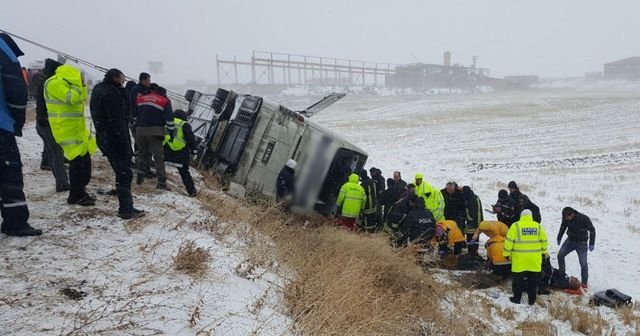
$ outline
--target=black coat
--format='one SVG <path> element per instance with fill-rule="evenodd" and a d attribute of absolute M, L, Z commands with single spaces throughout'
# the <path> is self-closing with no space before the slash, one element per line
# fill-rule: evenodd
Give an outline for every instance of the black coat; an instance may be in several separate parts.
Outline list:
<path fill-rule="evenodd" d="M 484 221 L 483 214 L 483 210 L 480 198 L 475 194 L 472 190 L 465 187 L 464 191 L 464 195 L 466 214 L 466 220 L 465 233 L 470 234 L 475 232 L 478 227 L 480 222 Z"/>
<path fill-rule="evenodd" d="M 461 222 L 463 223 L 465 216 L 465 201 L 462 192 L 457 190 L 451 195 L 447 192 L 446 188 L 441 190 L 445 203 L 444 215 L 446 220 L 453 220 L 460 223 Z"/>
<path fill-rule="evenodd" d="M 381 195 L 384 190 L 385 192 L 386 186 L 386 182 L 385 178 L 381 175 L 377 175 L 371 178 L 375 181 L 377 188 L 377 192 L 379 196 Z"/>
<path fill-rule="evenodd" d="M 533 220 L 539 223 L 541 223 L 541 215 L 540 210 L 538 206 L 529 200 L 528 196 L 524 195 L 521 195 L 521 199 L 524 199 L 524 206 L 521 206 L 521 211 L 527 209 L 531 211 L 532 213 Z"/>
<path fill-rule="evenodd" d="M 295 170 L 285 165 L 280 172 L 277 178 L 277 187 L 276 185 L 277 199 L 279 200 L 285 197 L 294 193 L 295 183 L 294 172 L 295 174 Z"/>
<path fill-rule="evenodd" d="M 584 242 L 589 241 L 589 245 L 594 245 L 595 243 L 596 232 L 594 227 L 589 217 L 583 214 L 576 211 L 575 216 L 573 220 L 569 221 L 563 219 L 560 228 L 557 238 L 557 240 L 561 240 L 566 230 L 569 241 Z"/>
<path fill-rule="evenodd" d="M 371 179 L 367 177 L 367 178 L 362 180 L 361 185 L 365 192 L 366 200 L 364 209 L 363 213 L 367 214 L 371 214 L 376 213 L 379 206 L 378 196 L 379 194 L 378 185 L 375 180 Z"/>
<path fill-rule="evenodd" d="M 496 211 L 496 207 L 500 207 L 500 212 L 496 212 L 498 221 L 503 223 L 510 227 L 514 223 L 518 220 L 519 216 L 517 218 L 515 211 L 515 204 L 514 200 L 510 197 L 505 197 L 507 198 L 498 199 L 494 207 L 494 212 Z"/>
<path fill-rule="evenodd" d="M 383 191 L 380 201 L 384 207 L 385 216 L 387 215 L 393 205 L 401 199 L 406 189 L 401 186 L 396 184 Z"/>
<path fill-rule="evenodd" d="M 410 210 L 400 227 L 400 231 L 402 235 L 401 244 L 404 245 L 408 242 L 419 243 L 425 244 L 430 242 L 435 234 L 436 222 L 431 212 L 425 209 L 423 202 L 416 202 L 416 208 Z"/>
<path fill-rule="evenodd" d="M 131 157 L 133 153 L 131 147 L 131 143 L 124 104 L 125 104 L 125 98 L 118 84 L 108 79 L 104 79 L 101 83 L 97 84 L 93 89 L 90 101 L 90 107 L 92 119 L 95 126 L 97 144 L 102 153 L 107 156 L 114 156 Z"/>

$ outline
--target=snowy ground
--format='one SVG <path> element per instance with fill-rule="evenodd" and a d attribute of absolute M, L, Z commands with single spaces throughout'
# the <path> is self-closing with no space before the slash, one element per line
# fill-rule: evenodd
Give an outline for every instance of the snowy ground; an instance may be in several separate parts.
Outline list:
<path fill-rule="evenodd" d="M 393 170 L 401 171 L 405 180 L 412 181 L 414 173 L 423 172 L 432 185 L 442 188 L 448 180 L 471 186 L 481 198 L 486 209 L 497 200 L 497 192 L 511 180 L 517 181 L 521 188 L 541 209 L 544 226 L 550 238 L 549 250 L 555 266 L 558 247 L 555 240 L 561 221 L 561 208 L 570 206 L 590 216 L 597 230 L 596 248 L 589 256 L 591 292 L 614 287 L 638 299 L 640 292 L 637 280 L 640 275 L 640 251 L 636 247 L 640 234 L 640 188 L 640 175 L 636 174 L 640 166 L 640 92 L 623 89 L 591 90 L 584 85 L 578 90 L 539 90 L 471 95 L 379 97 L 349 96 L 314 118 L 320 122 L 339 132 L 369 152 L 368 166 L 381 168 L 385 177 L 391 177 Z M 567 273 L 580 277 L 576 253 L 567 256 Z M 290 98 L 289 102 L 294 108 L 307 106 L 313 99 Z M 496 303 L 507 306 L 509 293 L 502 292 Z M 600 309 L 604 317 L 615 321 L 615 315 L 609 309 Z M 536 315 L 523 308 L 518 320 Z M 494 219 L 493 215 L 485 213 L 485 219 Z"/>
<path fill-rule="evenodd" d="M 170 168 L 173 192 L 159 192 L 151 182 L 133 188 L 136 206 L 147 211 L 147 216 L 133 221 L 123 221 L 116 217 L 117 199 L 100 193 L 112 188 L 113 176 L 100 154 L 94 156 L 94 169 L 89 191 L 98 197 L 97 206 L 88 208 L 66 205 L 66 194 L 55 193 L 52 173 L 38 170 L 41 141 L 34 131 L 33 124 L 29 124 L 19 142 L 24 164 L 25 181 L 31 215 L 30 224 L 44 230 L 42 237 L 26 238 L 0 237 L 0 324 L 3 335 L 131 334 L 210 335 L 283 334 L 292 325 L 282 308 L 280 291 L 275 289 L 282 284 L 282 279 L 263 269 L 258 277 L 242 272 L 246 259 L 244 242 L 233 235 L 231 226 L 227 235 L 214 235 L 206 229 L 215 218 L 203 208 L 198 200 L 186 197 L 176 170 Z M 180 245 L 190 239 L 211 252 L 209 271 L 200 279 L 175 271 L 173 259 Z M 77 301 L 69 297 L 76 295 Z"/>

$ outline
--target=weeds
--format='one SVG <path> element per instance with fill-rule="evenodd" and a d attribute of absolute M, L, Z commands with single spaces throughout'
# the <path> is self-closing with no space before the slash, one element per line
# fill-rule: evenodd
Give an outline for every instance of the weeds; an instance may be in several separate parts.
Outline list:
<path fill-rule="evenodd" d="M 173 257 L 174 265 L 175 269 L 195 277 L 201 277 L 208 271 L 208 263 L 210 259 L 210 255 L 208 250 L 201 247 L 197 247 L 194 241 L 186 241 L 181 244 L 175 257 Z"/>

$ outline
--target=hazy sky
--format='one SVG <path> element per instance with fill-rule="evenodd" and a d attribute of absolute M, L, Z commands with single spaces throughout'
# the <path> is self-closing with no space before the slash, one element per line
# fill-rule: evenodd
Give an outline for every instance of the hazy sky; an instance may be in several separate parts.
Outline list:
<path fill-rule="evenodd" d="M 443 50 L 451 50 L 453 63 L 470 64 L 472 55 L 479 55 L 479 66 L 490 68 L 492 76 L 535 74 L 548 77 L 579 76 L 591 71 L 601 71 L 603 63 L 631 56 L 640 56 L 640 45 L 636 36 L 640 28 L 640 0 L 398 0 L 394 1 L 362 0 L 261 0 L 208 1 L 172 0 L 137 1 L 133 0 L 58 0 L 54 1 L 0 0 L 0 29 L 7 30 L 107 67 L 119 67 L 132 77 L 147 69 L 147 60 L 164 61 L 164 75 L 157 79 L 174 82 L 197 79 L 214 82 L 216 77 L 215 54 L 228 58 L 250 59 L 252 49 L 395 63 L 441 63 Z M 19 41 L 26 55 L 21 62 L 26 63 L 50 55 Z"/>

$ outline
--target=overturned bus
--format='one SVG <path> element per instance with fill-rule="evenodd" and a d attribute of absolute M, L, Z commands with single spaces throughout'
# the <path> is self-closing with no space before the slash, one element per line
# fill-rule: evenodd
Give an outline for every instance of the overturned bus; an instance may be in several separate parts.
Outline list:
<path fill-rule="evenodd" d="M 219 175 L 228 186 L 229 193 L 238 197 L 264 197 L 275 200 L 277 176 L 289 158 L 296 161 L 294 202 L 295 208 L 302 212 L 316 212 L 326 216 L 334 216 L 336 209 L 335 204 L 341 185 L 346 182 L 350 173 L 364 167 L 367 157 L 365 152 L 345 139 L 308 118 L 344 96 L 331 95 L 302 111 L 297 112 L 258 96 L 238 94 L 219 88 L 215 95 L 188 90 L 185 97 L 189 103 L 189 122 L 201 144 L 194 164 L 201 169 L 212 170 Z"/>

